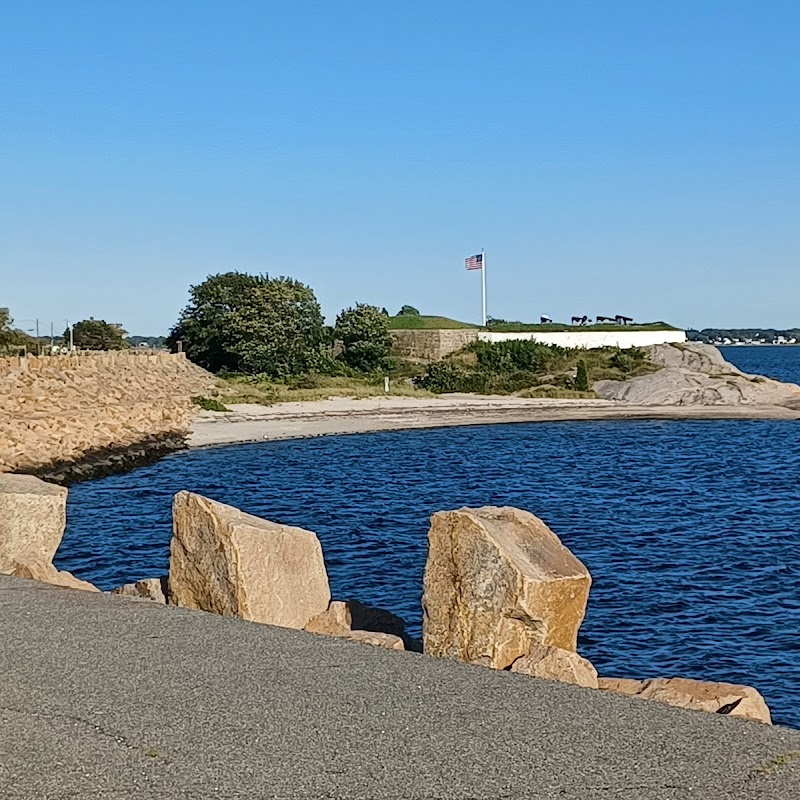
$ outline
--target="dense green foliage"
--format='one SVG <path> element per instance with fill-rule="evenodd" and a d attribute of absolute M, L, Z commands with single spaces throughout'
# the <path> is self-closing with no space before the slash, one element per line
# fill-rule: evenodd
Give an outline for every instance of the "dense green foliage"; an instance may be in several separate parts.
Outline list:
<path fill-rule="evenodd" d="M 5 349 L 14 344 L 14 339 L 15 333 L 12 327 L 12 321 L 9 310 L 8 308 L 0 308 L 0 348 Z"/>
<path fill-rule="evenodd" d="M 0 354 L 5 355 L 15 355 L 25 350 L 29 352 L 36 352 L 38 344 L 37 340 L 27 334 L 23 331 L 14 328 L 12 319 L 8 308 L 0 308 Z"/>
<path fill-rule="evenodd" d="M 420 316 L 419 310 L 412 306 L 408 305 L 403 305 L 398 313 L 398 316 Z"/>
<path fill-rule="evenodd" d="M 368 372 L 378 369 L 385 365 L 391 346 L 391 338 L 388 332 L 388 318 L 377 307 L 359 303 L 354 307 L 343 310 L 337 317 L 333 332 L 334 338 L 342 344 L 341 358 L 350 367 L 359 371 Z"/>
<path fill-rule="evenodd" d="M 619 379 L 652 371 L 654 367 L 647 361 L 645 352 L 635 348 L 624 351 L 614 348 L 604 348 L 592 350 L 570 349 L 528 341 L 516 340 L 492 344 L 477 342 L 445 360 L 428 365 L 425 373 L 414 381 L 420 387 L 437 393 L 452 392 L 473 392 L 485 394 L 523 393 L 527 396 L 570 396 L 587 396 L 594 381 L 605 379 Z"/>
<path fill-rule="evenodd" d="M 125 340 L 126 332 L 118 325 L 109 323 L 104 320 L 90 319 L 76 322 L 72 327 L 72 342 L 77 349 L 86 350 L 120 350 L 128 348 L 130 344 Z M 70 345 L 70 329 L 64 331 L 63 339 L 65 345 Z"/>
<path fill-rule="evenodd" d="M 226 406 L 214 398 L 198 396 L 192 398 L 193 404 L 204 410 L 219 412 L 228 412 L 229 410 Z"/>
<path fill-rule="evenodd" d="M 277 378 L 306 373 L 318 368 L 325 359 L 323 348 L 326 342 L 326 333 L 320 307 L 312 290 L 295 279 L 230 272 L 211 276 L 190 290 L 190 301 L 167 340 L 173 348 L 180 341 L 189 358 L 196 363 L 214 372 L 225 370 L 233 373 L 261 374 Z"/>

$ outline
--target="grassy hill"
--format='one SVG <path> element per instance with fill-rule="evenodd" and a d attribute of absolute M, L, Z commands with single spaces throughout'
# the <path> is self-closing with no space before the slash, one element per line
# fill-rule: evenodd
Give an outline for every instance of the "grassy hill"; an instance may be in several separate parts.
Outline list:
<path fill-rule="evenodd" d="M 495 332 L 570 332 L 574 331 L 587 332 L 648 331 L 677 330 L 675 327 L 663 322 L 633 324 L 626 326 L 604 323 L 578 326 L 556 323 L 528 323 L 513 321 L 490 320 L 488 330 Z M 451 319 L 447 317 L 405 314 L 389 318 L 389 330 L 440 329 L 479 329 L 480 326 Z"/>
<path fill-rule="evenodd" d="M 651 331 L 680 330 L 664 322 L 633 324 L 624 326 L 613 323 L 600 323 L 581 326 L 553 323 L 547 323 L 497 322 L 490 322 L 488 330 L 495 332 L 604 332 L 631 331 Z"/>
<path fill-rule="evenodd" d="M 420 315 L 400 315 L 389 318 L 389 330 L 427 329 L 430 330 L 453 329 L 474 329 L 480 327 L 476 325 L 462 322 L 445 317 Z"/>

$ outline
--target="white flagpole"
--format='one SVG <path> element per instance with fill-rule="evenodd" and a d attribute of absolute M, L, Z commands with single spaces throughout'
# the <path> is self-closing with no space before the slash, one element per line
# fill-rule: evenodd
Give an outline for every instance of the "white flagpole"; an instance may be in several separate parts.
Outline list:
<path fill-rule="evenodd" d="M 487 324 L 487 308 L 486 285 L 486 259 L 483 247 L 481 251 L 482 255 L 481 274 L 482 272 L 482 307 L 483 327 L 485 328 Z"/>

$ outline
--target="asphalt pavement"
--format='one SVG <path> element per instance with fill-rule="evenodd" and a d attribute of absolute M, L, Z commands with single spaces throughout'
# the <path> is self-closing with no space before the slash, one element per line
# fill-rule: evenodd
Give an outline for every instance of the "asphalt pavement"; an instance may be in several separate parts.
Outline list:
<path fill-rule="evenodd" d="M 522 798 L 668 800 L 800 800 L 800 731 L 670 707 L 488 669 L 163 606 L 124 597 L 91 594 L 0 576 L 0 799 L 169 798 L 309 798 L 493 800 Z"/>

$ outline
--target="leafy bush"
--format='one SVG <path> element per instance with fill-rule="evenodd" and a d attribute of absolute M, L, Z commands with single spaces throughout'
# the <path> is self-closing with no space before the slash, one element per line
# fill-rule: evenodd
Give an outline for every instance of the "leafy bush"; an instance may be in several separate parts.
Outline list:
<path fill-rule="evenodd" d="M 198 396 L 192 398 L 192 402 L 203 410 L 221 412 L 229 412 L 228 408 L 217 400 L 212 398 Z"/>
<path fill-rule="evenodd" d="M 190 301 L 167 339 L 173 349 L 180 340 L 189 359 L 213 372 L 224 370 L 237 373 L 263 374 L 278 378 L 305 373 L 316 368 L 323 355 L 326 336 L 320 307 L 312 290 L 298 281 L 284 277 L 273 278 L 236 272 L 213 275 L 190 290 Z"/>
<path fill-rule="evenodd" d="M 77 322 L 73 325 L 71 333 L 74 346 L 79 349 L 88 350 L 120 350 L 128 348 L 130 344 L 125 339 L 126 333 L 119 325 L 108 323 L 104 320 L 90 319 Z M 63 336 L 65 345 L 70 343 L 70 330 L 66 329 Z"/>
<path fill-rule="evenodd" d="M 408 305 L 403 305 L 398 313 L 398 316 L 419 316 L 420 314 L 419 310 L 412 306 Z"/>
<path fill-rule="evenodd" d="M 24 348 L 30 351 L 35 351 L 37 344 L 37 340 L 28 335 L 24 332 L 13 327 L 13 322 L 8 308 L 0 308 L 0 353 L 18 354 Z"/>
<path fill-rule="evenodd" d="M 610 365 L 625 374 L 631 373 L 646 363 L 646 352 L 636 347 L 625 350 L 620 350 L 613 355 L 609 361 Z"/>
<path fill-rule="evenodd" d="M 388 357 L 391 344 L 391 338 L 388 332 L 388 319 L 377 307 L 359 303 L 353 308 L 346 309 L 338 315 L 334 329 L 334 337 L 342 342 L 343 348 L 341 358 L 349 366 L 363 372 L 369 372 L 380 368 Z"/>
<path fill-rule="evenodd" d="M 559 347 L 528 340 L 513 340 L 491 344 L 484 342 L 475 342 L 470 348 L 477 356 L 478 363 L 481 368 L 493 372 L 506 372 L 516 370 L 523 370 L 537 372 L 547 369 L 562 357 L 565 351 Z"/>

